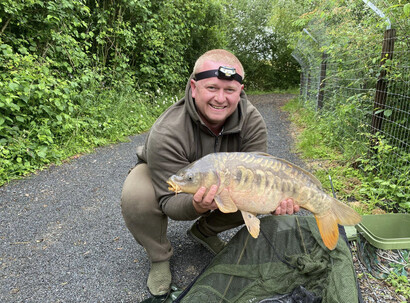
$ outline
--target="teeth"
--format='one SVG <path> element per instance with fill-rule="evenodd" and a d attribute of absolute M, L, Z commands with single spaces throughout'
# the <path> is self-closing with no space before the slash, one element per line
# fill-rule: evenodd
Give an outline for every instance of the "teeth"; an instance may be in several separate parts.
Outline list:
<path fill-rule="evenodd" d="M 226 107 L 224 106 L 216 106 L 212 105 L 210 106 L 216 109 L 222 109 Z"/>

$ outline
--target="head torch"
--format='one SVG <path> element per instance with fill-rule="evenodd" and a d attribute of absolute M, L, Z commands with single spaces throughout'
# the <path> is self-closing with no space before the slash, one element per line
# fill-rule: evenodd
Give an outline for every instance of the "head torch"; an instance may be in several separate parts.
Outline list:
<path fill-rule="evenodd" d="M 211 70 L 209 70 L 195 74 L 195 78 L 194 79 L 198 81 L 204 79 L 213 77 L 217 77 L 218 79 L 227 80 L 235 80 L 239 82 L 240 83 L 242 83 L 242 78 L 238 73 L 237 75 L 236 70 L 237 69 L 228 67 L 220 66 L 219 69 Z"/>

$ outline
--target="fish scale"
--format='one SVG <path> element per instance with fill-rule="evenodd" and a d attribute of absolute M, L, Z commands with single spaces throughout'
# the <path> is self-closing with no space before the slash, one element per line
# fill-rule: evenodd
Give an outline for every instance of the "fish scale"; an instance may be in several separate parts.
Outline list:
<path fill-rule="evenodd" d="M 280 177 L 274 175 L 270 170 L 276 171 L 280 171 L 281 165 L 278 161 L 270 160 L 256 157 L 252 157 L 248 155 L 243 161 L 249 164 L 255 165 L 254 169 L 247 168 L 243 166 L 239 166 L 233 171 L 232 175 L 233 175 L 238 187 L 242 188 L 243 190 L 251 188 L 255 189 L 257 192 L 265 194 L 269 197 L 275 196 L 275 190 L 292 195 L 294 187 L 292 183 L 286 180 L 282 181 Z M 287 169 L 282 171 L 284 174 L 288 175 L 292 173 L 292 168 L 284 166 Z M 234 164 L 241 161 L 240 156 Z M 229 163 L 225 163 L 225 167 L 229 165 Z"/>
<path fill-rule="evenodd" d="M 312 174 L 285 160 L 263 153 L 218 153 L 210 154 L 192 163 L 169 178 L 168 182 L 170 191 L 195 194 L 202 185 L 208 189 L 215 184 L 219 187 L 214 199 L 220 211 L 227 213 L 241 211 L 244 221 L 251 235 L 256 238 L 260 231 L 260 223 L 256 215 L 272 213 L 278 206 L 281 201 L 287 198 L 292 198 L 296 204 L 310 211 L 314 214 L 321 236 L 326 247 L 334 249 L 339 238 L 338 225 L 354 225 L 359 223 L 361 219 L 360 215 L 348 206 L 330 196 L 324 192 L 320 183 Z"/>

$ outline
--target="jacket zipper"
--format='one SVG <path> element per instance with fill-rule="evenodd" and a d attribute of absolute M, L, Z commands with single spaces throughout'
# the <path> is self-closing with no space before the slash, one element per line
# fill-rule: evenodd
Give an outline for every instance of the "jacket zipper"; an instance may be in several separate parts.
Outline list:
<path fill-rule="evenodd" d="M 214 146 L 214 153 L 218 152 L 219 141 L 219 137 L 222 136 L 224 129 L 223 127 L 221 131 L 217 136 L 216 135 Z"/>

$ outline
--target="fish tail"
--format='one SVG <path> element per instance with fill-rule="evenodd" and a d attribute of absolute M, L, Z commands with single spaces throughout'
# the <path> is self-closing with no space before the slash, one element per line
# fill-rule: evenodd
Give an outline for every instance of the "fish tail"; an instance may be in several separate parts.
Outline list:
<path fill-rule="evenodd" d="M 354 225 L 358 224 L 361 220 L 361 216 L 353 209 L 347 205 L 331 197 L 330 198 L 332 199 L 331 203 L 331 207 L 329 211 L 325 214 L 315 214 L 315 217 L 321 236 L 326 247 L 332 250 L 336 247 L 338 241 L 339 235 L 338 224 L 343 225 Z"/>

